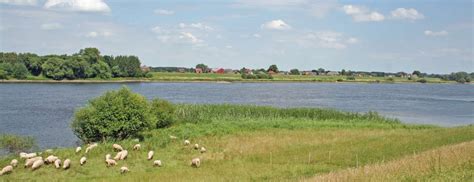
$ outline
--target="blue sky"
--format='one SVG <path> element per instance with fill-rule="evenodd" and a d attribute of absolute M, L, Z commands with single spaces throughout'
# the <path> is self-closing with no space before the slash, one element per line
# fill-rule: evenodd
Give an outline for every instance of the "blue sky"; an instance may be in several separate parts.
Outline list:
<path fill-rule="evenodd" d="M 205 63 L 212 67 L 239 68 L 243 67 L 258 68 L 266 68 L 271 64 L 276 64 L 282 69 L 297 68 L 303 70 L 322 68 L 333 70 L 387 71 L 391 72 L 419 70 L 430 73 L 448 73 L 456 71 L 474 72 L 473 43 L 473 2 L 469 0 L 436 1 L 432 0 L 402 0 L 398 1 L 376 0 L 345 1 L 329 0 L 325 1 L 309 0 L 193 0 L 172 0 L 166 1 L 150 0 L 0 0 L 0 51 L 33 52 L 40 54 L 72 54 L 85 47 L 97 47 L 106 55 L 138 55 L 144 64 L 152 66 L 177 66 L 192 67 L 199 63 Z"/>

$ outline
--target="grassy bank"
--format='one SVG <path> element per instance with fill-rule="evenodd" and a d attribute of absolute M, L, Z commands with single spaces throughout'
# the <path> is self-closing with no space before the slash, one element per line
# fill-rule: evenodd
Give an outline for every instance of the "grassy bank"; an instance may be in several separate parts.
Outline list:
<path fill-rule="evenodd" d="M 13 173 L 5 176 L 0 176 L 0 180 L 11 181 L 27 180 L 48 181 L 52 180 L 67 181 L 76 180 L 85 181 L 226 181 L 301 180 L 346 170 L 366 166 L 383 164 L 390 165 L 415 154 L 425 156 L 424 151 L 434 150 L 441 147 L 474 140 L 474 126 L 451 128 L 442 128 L 434 126 L 403 124 L 396 120 L 382 117 L 374 113 L 360 114 L 340 112 L 335 110 L 302 108 L 288 109 L 280 109 L 268 107 L 225 105 L 178 105 L 176 112 L 177 122 L 172 127 L 144 132 L 141 151 L 132 151 L 131 148 L 136 142 L 129 140 L 118 142 L 129 151 L 129 157 L 124 161 L 119 161 L 119 166 L 107 168 L 103 160 L 106 153 L 114 154 L 110 143 L 102 143 L 88 154 L 81 153 L 76 154 L 73 148 L 56 149 L 52 152 L 62 159 L 70 158 L 73 162 L 70 170 L 55 169 L 51 166 L 45 166 L 35 171 L 21 167 L 15 168 Z M 472 155 L 467 155 L 471 150 L 459 150 L 459 155 L 467 156 L 469 162 L 449 163 L 449 170 L 433 171 L 429 177 L 424 173 L 414 173 L 415 179 L 437 179 L 437 176 L 450 175 L 450 179 L 469 179 L 469 171 L 472 171 Z M 152 167 L 152 162 L 145 160 L 148 150 L 155 150 L 155 159 L 162 159 L 164 166 L 160 168 Z M 183 144 L 184 138 L 207 148 L 208 152 L 203 154 Z M 202 164 L 201 168 L 190 168 L 189 163 L 192 157 L 201 157 Z M 0 159 L 0 166 L 5 166 L 15 155 Z M 127 166 L 132 172 L 122 175 L 119 172 L 120 166 Z M 79 160 L 83 155 L 89 159 L 86 165 L 79 166 Z M 396 179 L 397 171 L 388 171 L 387 179 Z M 176 140 L 170 139 L 169 135 L 178 136 Z M 47 157 L 47 153 L 41 155 Z"/>
<path fill-rule="evenodd" d="M 345 76 L 321 76 L 299 75 L 274 75 L 272 79 L 242 79 L 240 74 L 218 74 L 208 73 L 204 74 L 186 73 L 182 73 L 152 72 L 152 78 L 140 78 L 128 77 L 107 79 L 107 80 L 95 78 L 87 79 L 65 80 L 58 81 L 49 79 L 42 76 L 30 76 L 23 80 L 17 80 L 13 79 L 7 80 L 0 80 L 0 82 L 23 82 L 30 83 L 28 82 L 39 83 L 92 83 L 115 82 L 337 82 L 360 83 L 419 83 L 419 79 L 408 80 L 407 78 L 403 78 L 395 77 L 391 78 L 385 77 L 355 77 L 354 81 Z M 436 78 L 422 78 L 428 83 L 457 83 L 453 81 L 447 81 Z"/>

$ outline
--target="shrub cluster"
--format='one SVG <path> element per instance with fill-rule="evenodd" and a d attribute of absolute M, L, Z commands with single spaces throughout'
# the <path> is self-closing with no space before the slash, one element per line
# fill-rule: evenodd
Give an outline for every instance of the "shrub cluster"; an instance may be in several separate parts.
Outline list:
<path fill-rule="evenodd" d="M 269 74 L 262 73 L 254 74 L 247 74 L 243 73 L 242 75 L 241 73 L 241 77 L 244 79 L 273 79 L 273 76 Z"/>
<path fill-rule="evenodd" d="M 36 143 L 34 138 L 28 136 L 24 137 L 10 134 L 3 134 L 1 135 L 0 136 L 0 148 L 10 153 L 17 153 L 23 151 L 28 151 L 32 149 L 34 147 L 36 147 Z"/>

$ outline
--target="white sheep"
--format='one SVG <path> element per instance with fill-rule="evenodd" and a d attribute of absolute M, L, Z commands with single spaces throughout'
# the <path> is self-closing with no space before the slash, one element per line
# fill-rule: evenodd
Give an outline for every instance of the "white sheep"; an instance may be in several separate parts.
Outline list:
<path fill-rule="evenodd" d="M 198 158 L 194 158 L 193 160 L 192 158 L 191 165 L 192 167 L 196 167 L 196 168 L 200 167 L 200 159 Z"/>
<path fill-rule="evenodd" d="M 194 144 L 194 149 L 197 150 L 199 149 L 199 145 L 197 144 L 198 143 Z"/>
<path fill-rule="evenodd" d="M 55 168 L 58 169 L 60 168 L 61 164 L 61 160 L 60 159 L 56 159 L 54 162 Z"/>
<path fill-rule="evenodd" d="M 13 166 L 9 165 L 5 167 L 0 171 L 0 176 L 4 175 L 5 174 L 11 173 L 13 170 Z"/>
<path fill-rule="evenodd" d="M 41 167 L 44 163 L 44 161 L 42 160 L 37 160 L 33 163 L 32 168 L 32 170 L 35 170 Z"/>
<path fill-rule="evenodd" d="M 11 166 L 16 167 L 18 163 L 18 160 L 16 159 L 12 159 L 10 163 Z"/>
<path fill-rule="evenodd" d="M 71 160 L 70 159 L 66 159 L 63 163 L 63 169 L 68 169 L 69 168 L 71 164 Z"/>
<path fill-rule="evenodd" d="M 76 148 L 75 152 L 77 153 L 81 151 L 82 149 L 80 146 Z"/>
<path fill-rule="evenodd" d="M 94 148 L 98 146 L 98 144 L 96 143 L 92 143 L 94 144 L 90 144 L 86 149 L 85 153 L 87 153 Z"/>
<path fill-rule="evenodd" d="M 122 160 L 126 159 L 128 155 L 128 151 L 126 150 L 121 151 L 122 153 L 120 157 L 120 160 Z"/>
<path fill-rule="evenodd" d="M 55 161 L 59 158 L 57 156 L 51 155 L 49 156 L 44 160 L 45 164 L 50 164 L 55 162 L 53 161 Z"/>
<path fill-rule="evenodd" d="M 153 158 L 154 152 L 155 151 L 149 151 L 148 154 L 148 158 L 146 159 L 151 160 Z"/>
<path fill-rule="evenodd" d="M 119 151 L 113 159 L 115 160 L 119 160 L 122 154 L 122 151 L 120 151 L 120 153 Z"/>
<path fill-rule="evenodd" d="M 25 161 L 25 168 L 32 166 L 35 161 L 40 160 L 42 161 L 43 160 L 42 157 L 36 157 L 28 159 Z"/>
<path fill-rule="evenodd" d="M 120 171 L 122 174 L 130 171 L 127 167 L 124 166 L 120 168 Z"/>
<path fill-rule="evenodd" d="M 37 156 L 37 154 L 35 153 L 20 153 L 20 158 L 25 159 L 29 159 Z"/>
<path fill-rule="evenodd" d="M 111 154 L 106 154 L 105 159 L 105 160 L 110 159 L 111 159 Z"/>
<path fill-rule="evenodd" d="M 140 150 L 141 149 L 141 145 L 140 144 L 136 144 L 133 146 L 133 150 Z"/>
<path fill-rule="evenodd" d="M 123 149 L 121 145 L 117 144 L 113 144 L 113 146 L 112 146 L 114 150 L 118 151 L 122 151 Z"/>
<path fill-rule="evenodd" d="M 161 160 L 155 160 L 153 163 L 154 166 L 161 167 L 162 165 L 162 164 Z"/>
<path fill-rule="evenodd" d="M 201 153 L 205 153 L 207 151 L 206 148 L 202 147 L 201 147 L 200 151 Z"/>
<path fill-rule="evenodd" d="M 25 159 L 27 154 L 28 153 L 22 152 L 19 153 L 20 159 Z"/>
<path fill-rule="evenodd" d="M 184 145 L 189 145 L 190 143 L 190 141 L 189 140 L 185 140 L 184 143 Z"/>
<path fill-rule="evenodd" d="M 172 135 L 169 135 L 170 139 L 173 140 L 177 139 L 177 137 Z"/>
<path fill-rule="evenodd" d="M 117 162 L 115 160 L 111 159 L 107 159 L 105 160 L 107 167 L 118 165 L 117 164 Z"/>
<path fill-rule="evenodd" d="M 80 160 L 80 164 L 81 166 L 85 164 L 87 159 L 86 157 L 82 157 Z"/>

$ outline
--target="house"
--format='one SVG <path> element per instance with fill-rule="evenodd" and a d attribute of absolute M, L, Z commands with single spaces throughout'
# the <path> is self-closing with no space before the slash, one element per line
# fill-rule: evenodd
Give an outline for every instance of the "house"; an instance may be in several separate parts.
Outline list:
<path fill-rule="evenodd" d="M 202 68 L 196 68 L 195 71 L 195 73 L 199 74 L 203 73 L 203 72 Z"/>
<path fill-rule="evenodd" d="M 141 72 L 147 72 L 151 71 L 151 68 L 148 66 L 144 65 L 139 68 L 143 71 Z"/>
<path fill-rule="evenodd" d="M 304 71 L 303 70 L 302 75 L 307 75 L 312 76 L 316 74 L 315 72 L 309 71 Z"/>
<path fill-rule="evenodd" d="M 213 68 L 211 71 L 212 73 L 223 74 L 225 73 L 225 70 L 222 68 Z"/>
<path fill-rule="evenodd" d="M 335 71 L 330 71 L 326 73 L 326 75 L 331 76 L 335 76 L 339 75 L 339 72 Z"/>

